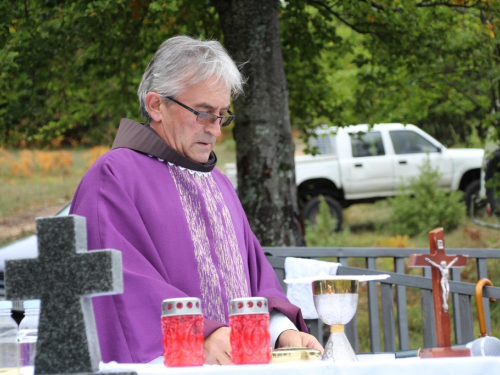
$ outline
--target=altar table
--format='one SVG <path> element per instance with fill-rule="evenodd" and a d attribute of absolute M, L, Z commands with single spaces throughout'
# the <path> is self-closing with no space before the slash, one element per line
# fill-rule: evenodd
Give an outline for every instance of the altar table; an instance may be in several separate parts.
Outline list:
<path fill-rule="evenodd" d="M 336 363 L 319 361 L 309 362 L 297 362 L 263 365 L 230 365 L 224 366 L 206 365 L 202 367 L 168 368 L 161 364 L 121 364 L 113 363 L 101 364 L 100 371 L 105 372 L 114 372 L 128 370 L 133 370 L 139 375 L 174 375 L 209 374 L 239 374 L 276 375 L 333 375 L 451 375 L 489 375 L 500 374 L 500 357 L 463 357 L 461 358 L 448 358 L 426 359 L 414 358 L 365 360 L 360 362 Z"/>

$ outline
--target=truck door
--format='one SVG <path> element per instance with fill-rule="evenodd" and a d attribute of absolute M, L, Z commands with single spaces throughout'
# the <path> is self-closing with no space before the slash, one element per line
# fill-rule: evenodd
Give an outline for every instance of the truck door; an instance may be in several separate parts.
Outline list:
<path fill-rule="evenodd" d="M 411 177 L 417 177 L 420 173 L 420 167 L 429 154 L 430 161 L 433 168 L 438 168 L 441 175 L 441 179 L 438 185 L 448 188 L 451 186 L 453 175 L 453 164 L 451 159 L 441 152 L 439 147 L 413 130 L 391 130 L 389 133 L 395 151 L 394 166 L 397 185 Z"/>
<path fill-rule="evenodd" d="M 348 169 L 350 173 L 345 173 L 345 195 L 347 199 L 359 199 L 368 197 L 392 195 L 394 188 L 394 176 L 393 163 L 387 155 L 380 131 L 372 131 L 367 133 L 351 133 L 350 138 L 352 154 L 352 158 L 346 159 L 343 163 L 343 171 Z"/>

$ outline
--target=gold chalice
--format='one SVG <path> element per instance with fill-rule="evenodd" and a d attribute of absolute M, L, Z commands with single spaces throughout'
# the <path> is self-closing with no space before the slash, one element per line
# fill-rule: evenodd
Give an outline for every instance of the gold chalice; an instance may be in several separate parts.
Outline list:
<path fill-rule="evenodd" d="M 319 317 L 324 323 L 329 325 L 331 333 L 326 345 L 322 360 L 327 360 L 336 362 L 347 361 L 357 361 L 357 357 L 348 340 L 344 332 L 344 327 L 354 316 L 357 310 L 358 298 L 358 280 L 338 279 L 329 279 L 325 280 L 317 280 L 312 282 L 312 288 L 314 304 Z"/>

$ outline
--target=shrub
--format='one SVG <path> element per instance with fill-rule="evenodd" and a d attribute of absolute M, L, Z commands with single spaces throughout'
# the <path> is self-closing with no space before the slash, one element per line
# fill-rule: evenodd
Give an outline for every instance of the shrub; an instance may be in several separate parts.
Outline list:
<path fill-rule="evenodd" d="M 55 153 L 51 152 L 41 151 L 35 151 L 35 156 L 36 164 L 44 175 L 49 174 L 55 170 L 57 166 L 57 159 Z"/>
<path fill-rule="evenodd" d="M 84 158 L 87 168 L 90 168 L 95 161 L 110 150 L 109 147 L 103 146 L 97 146 L 93 147 L 85 153 Z"/>
<path fill-rule="evenodd" d="M 64 175 L 68 175 L 70 172 L 70 170 L 73 165 L 73 154 L 67 151 L 58 151 L 56 153 L 58 160 L 58 164 L 63 174 Z"/>
<path fill-rule="evenodd" d="M 68 175 L 71 168 L 73 164 L 73 158 L 71 153 L 67 151 L 35 151 L 35 156 L 36 164 L 40 170 L 43 175 L 50 175 L 60 171 L 63 176 Z"/>
<path fill-rule="evenodd" d="M 388 200 L 393 212 L 389 225 L 393 233 L 402 235 L 407 234 L 411 236 L 427 233 L 437 227 L 443 227 L 446 231 L 454 229 L 464 220 L 465 216 L 466 208 L 463 202 L 463 193 L 455 191 L 449 192 L 438 186 L 438 182 L 441 176 L 438 169 L 433 169 L 428 157 L 420 168 L 420 174 L 418 177 L 410 178 L 408 187 L 401 185 L 398 190 L 400 194 Z"/>
<path fill-rule="evenodd" d="M 316 217 L 316 222 L 314 226 L 308 221 L 306 221 L 305 239 L 307 246 L 314 247 L 324 247 L 343 246 L 347 246 L 350 235 L 348 227 L 340 232 L 334 232 L 337 226 L 336 219 L 331 214 L 328 204 L 321 195 L 320 198 L 319 211 Z"/>
<path fill-rule="evenodd" d="M 404 248 L 410 248 L 415 247 L 414 245 L 410 243 L 410 240 L 409 235 L 405 234 L 406 235 L 402 235 L 392 236 L 388 238 L 380 238 L 376 244 L 377 247 L 383 247 Z"/>
<path fill-rule="evenodd" d="M 12 175 L 16 177 L 31 177 L 34 173 L 33 152 L 28 150 L 24 150 L 20 152 L 18 160 L 12 162 L 10 166 Z"/>

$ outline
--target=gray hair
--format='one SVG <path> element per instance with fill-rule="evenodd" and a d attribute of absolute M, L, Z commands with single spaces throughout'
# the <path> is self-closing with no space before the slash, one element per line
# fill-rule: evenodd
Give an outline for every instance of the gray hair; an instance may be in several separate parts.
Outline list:
<path fill-rule="evenodd" d="M 222 45 L 216 41 L 204 41 L 184 36 L 178 36 L 166 40 L 159 48 L 149 63 L 139 85 L 138 92 L 141 114 L 148 122 L 152 121 L 145 104 L 145 99 L 148 92 L 156 92 L 164 96 L 176 96 L 183 93 L 189 86 L 207 80 L 215 74 L 217 82 L 222 81 L 234 97 L 243 92 L 244 80 L 238 68 Z"/>

